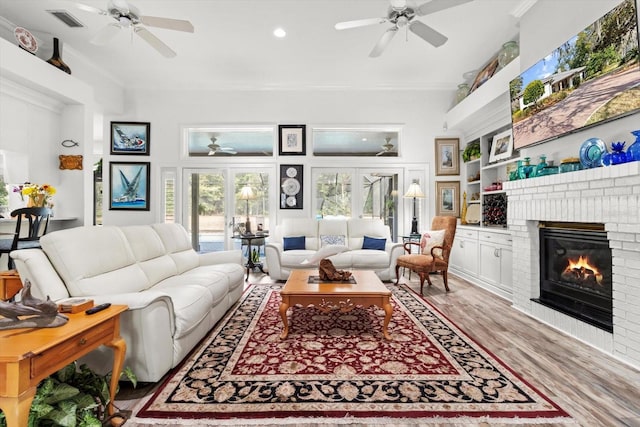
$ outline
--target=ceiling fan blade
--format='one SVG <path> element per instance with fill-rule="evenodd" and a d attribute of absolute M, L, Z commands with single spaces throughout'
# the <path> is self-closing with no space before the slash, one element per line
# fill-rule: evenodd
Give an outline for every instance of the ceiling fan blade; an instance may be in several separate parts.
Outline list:
<path fill-rule="evenodd" d="M 371 57 L 376 57 L 380 56 L 389 43 L 393 38 L 397 32 L 398 28 L 394 26 L 394 27 L 388 29 L 380 38 L 377 43 L 372 50 L 369 55 Z"/>
<path fill-rule="evenodd" d="M 415 34 L 434 46 L 438 47 L 444 44 L 448 39 L 447 37 L 430 27 L 423 23 L 419 21 L 415 20 L 409 25 L 409 29 Z"/>
<path fill-rule="evenodd" d="M 190 21 L 159 17 L 151 16 L 141 16 L 140 18 L 142 23 L 149 26 L 173 30 L 194 33 L 194 28 Z"/>
<path fill-rule="evenodd" d="M 139 26 L 135 26 L 134 31 L 138 35 L 161 54 L 168 58 L 176 57 L 176 53 L 168 46 L 154 35 L 143 27 Z"/>
<path fill-rule="evenodd" d="M 422 16 L 433 13 L 473 1 L 474 0 L 433 0 L 417 7 L 415 11 L 418 16 Z"/>
<path fill-rule="evenodd" d="M 97 32 L 95 36 L 90 40 L 90 43 L 95 45 L 102 46 L 108 44 L 119 32 L 122 28 L 117 24 L 113 23 L 106 26 Z"/>
<path fill-rule="evenodd" d="M 77 8 L 84 11 L 101 15 L 108 15 L 108 11 L 104 10 L 91 6 L 80 3 L 74 3 L 76 7 Z"/>
<path fill-rule="evenodd" d="M 349 21 L 342 22 L 335 24 L 335 29 L 338 30 L 348 29 L 377 24 L 381 24 L 386 22 L 389 20 L 386 18 L 367 18 L 369 19 L 364 19 Z"/>

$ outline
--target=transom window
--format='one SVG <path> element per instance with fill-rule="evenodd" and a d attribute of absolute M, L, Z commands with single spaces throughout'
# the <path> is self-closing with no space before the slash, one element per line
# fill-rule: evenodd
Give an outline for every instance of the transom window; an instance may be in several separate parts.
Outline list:
<path fill-rule="evenodd" d="M 321 128 L 317 127 L 313 128 L 313 154 L 316 156 L 364 156 L 373 157 L 377 156 L 394 157 L 398 156 L 400 129 L 396 126 L 380 126 L 382 127 L 364 128 L 355 127 L 351 128 Z"/>
<path fill-rule="evenodd" d="M 250 157 L 256 157 L 273 156 L 274 150 L 274 126 L 258 127 L 215 127 L 191 127 L 185 129 L 186 151 L 188 157 L 211 157 L 215 158 Z"/>

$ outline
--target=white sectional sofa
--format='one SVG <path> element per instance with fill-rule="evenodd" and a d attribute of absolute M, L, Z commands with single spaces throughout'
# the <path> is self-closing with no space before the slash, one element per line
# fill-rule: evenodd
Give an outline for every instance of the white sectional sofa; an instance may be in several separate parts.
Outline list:
<path fill-rule="evenodd" d="M 374 270 L 381 280 L 386 281 L 395 280 L 395 266 L 397 257 L 403 254 L 404 249 L 401 243 L 395 243 L 391 241 L 390 230 L 381 219 L 286 219 L 273 230 L 265 247 L 265 253 L 269 276 L 274 280 L 286 280 L 293 269 L 311 268 L 304 261 L 310 259 L 318 250 L 327 245 L 345 245 L 350 250 L 328 257 L 337 269 L 363 269 Z M 304 235 L 304 248 L 286 250 L 286 243 L 293 241 L 300 244 Z M 380 249 L 363 249 L 363 244 L 366 239 L 368 243 L 383 245 Z"/>
<path fill-rule="evenodd" d="M 103 226 L 79 227 L 50 233 L 40 238 L 42 249 L 17 250 L 11 253 L 23 283 L 27 279 L 31 282 L 33 295 L 40 298 L 50 297 L 54 300 L 71 297 L 91 297 L 96 303 L 125 304 L 130 308 L 121 315 L 121 333 L 127 344 L 125 366 L 130 367 L 141 382 L 157 382 L 167 372 L 178 364 L 240 297 L 244 287 L 244 271 L 240 250 L 199 254 L 193 250 L 186 230 L 178 224 L 156 224 L 136 226 Z M 82 360 L 100 373 L 110 366 L 111 351 L 98 349 Z"/>

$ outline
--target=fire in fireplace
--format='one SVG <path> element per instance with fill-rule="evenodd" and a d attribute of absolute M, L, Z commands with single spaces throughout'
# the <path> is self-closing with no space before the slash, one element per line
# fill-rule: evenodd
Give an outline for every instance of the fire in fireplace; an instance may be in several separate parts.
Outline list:
<path fill-rule="evenodd" d="M 612 257 L 607 235 L 602 224 L 570 223 L 556 223 L 540 223 L 540 297 L 535 301 L 608 331 L 612 331 Z"/>

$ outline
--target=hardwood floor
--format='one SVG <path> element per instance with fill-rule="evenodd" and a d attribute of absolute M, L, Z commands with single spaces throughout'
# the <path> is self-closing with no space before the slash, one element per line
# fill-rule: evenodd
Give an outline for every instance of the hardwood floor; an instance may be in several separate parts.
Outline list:
<path fill-rule="evenodd" d="M 535 387 L 550 398 L 577 420 L 580 427 L 617 426 L 640 427 L 640 371 L 635 369 L 512 308 L 509 302 L 454 275 L 449 275 L 450 292 L 445 292 L 441 276 L 431 276 L 435 286 L 428 288 L 425 283 L 424 296 L 469 335 L 484 346 Z M 115 404 L 122 409 L 132 409 L 139 401 L 154 391 L 157 385 L 147 385 L 136 391 L 123 384 Z M 250 277 L 250 283 L 270 283 L 268 276 L 257 274 Z M 402 279 L 418 292 L 419 284 L 414 273 L 412 280 Z M 129 421 L 126 426 L 150 427 L 156 424 L 140 424 Z M 471 426 L 452 422 L 439 426 Z M 327 427 L 327 424 L 305 424 L 305 427 L 320 426 Z M 497 426 L 484 422 L 478 422 L 476 426 Z M 186 425 L 177 420 L 174 426 Z M 548 427 L 554 424 L 534 424 Z M 404 424 L 385 424 L 399 426 Z"/>

